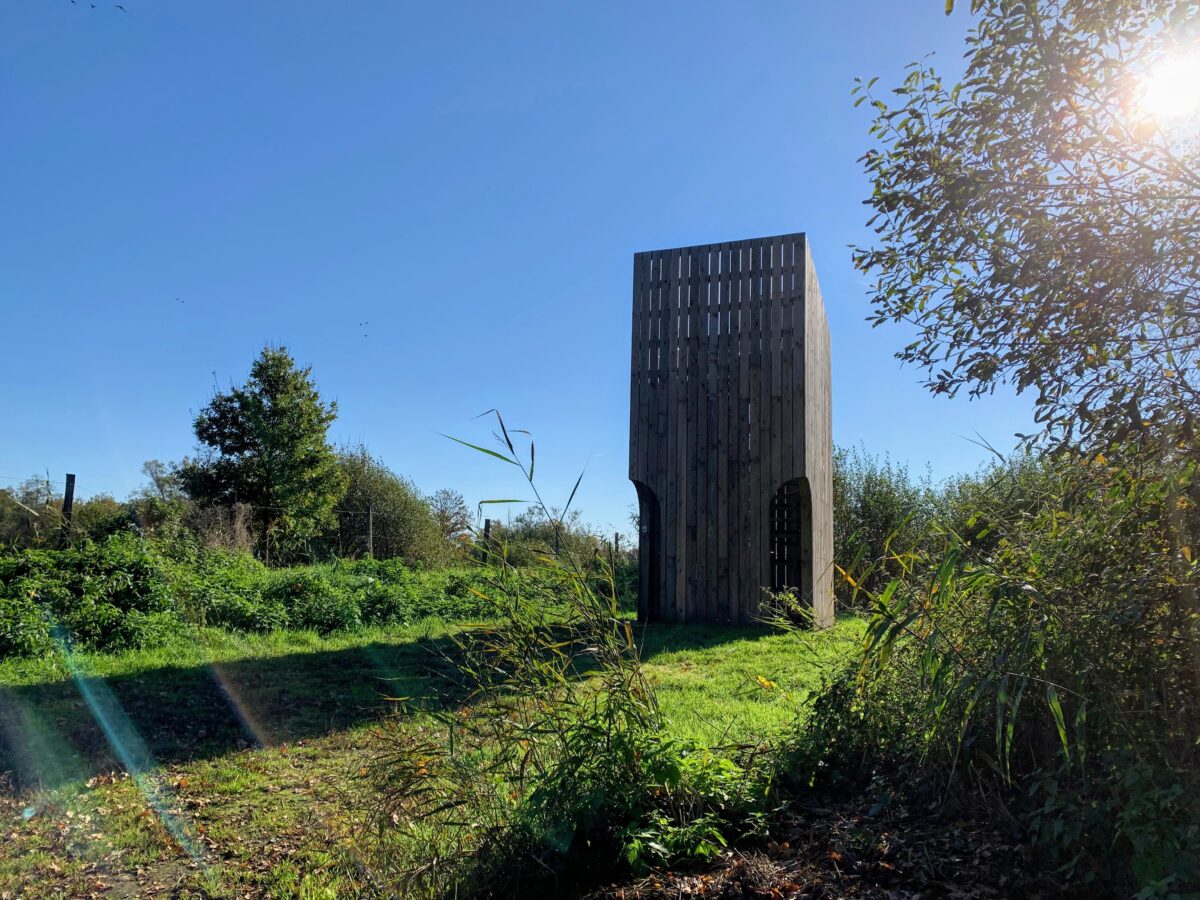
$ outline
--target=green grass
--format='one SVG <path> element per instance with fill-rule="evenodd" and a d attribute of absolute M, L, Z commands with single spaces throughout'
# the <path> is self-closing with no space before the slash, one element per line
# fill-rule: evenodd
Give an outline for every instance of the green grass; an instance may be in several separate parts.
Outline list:
<path fill-rule="evenodd" d="M 396 709 L 392 698 L 407 697 L 405 719 L 414 728 L 428 720 L 427 709 L 459 702 L 451 670 L 439 651 L 449 648 L 446 625 L 432 621 L 413 626 L 319 637 L 303 631 L 244 636 L 208 631 L 202 641 L 118 654 L 79 654 L 70 665 L 60 658 L 0 662 L 0 771 L 9 770 L 15 785 L 0 801 L 7 837 L 0 851 L 0 896 L 25 894 L 36 883 L 39 896 L 142 895 L 157 883 L 179 896 L 333 896 L 359 893 L 366 877 L 355 844 L 355 810 L 368 790 L 367 772 L 380 719 Z M 759 629 L 654 625 L 637 629 L 643 658 L 672 734 L 707 745 L 757 741 L 793 719 L 807 693 L 816 689 L 862 635 L 862 622 L 848 618 L 829 631 L 803 637 Z"/>
<path fill-rule="evenodd" d="M 818 634 L 787 634 L 760 627 L 740 628 L 695 624 L 646 626 L 641 643 L 646 673 L 656 692 L 668 728 L 674 736 L 708 746 L 757 742 L 796 718 L 808 696 L 821 688 L 823 678 L 838 669 L 861 640 L 866 628 L 863 619 L 848 617 L 838 620 L 834 627 Z"/>

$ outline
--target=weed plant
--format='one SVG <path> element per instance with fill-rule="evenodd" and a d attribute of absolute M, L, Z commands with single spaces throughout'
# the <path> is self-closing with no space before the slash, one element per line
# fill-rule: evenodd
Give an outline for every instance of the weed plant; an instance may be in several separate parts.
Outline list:
<path fill-rule="evenodd" d="M 0 555 L 0 656 L 34 656 L 54 653 L 54 628 L 78 649 L 112 651 L 158 646 L 193 636 L 197 628 L 207 627 L 242 632 L 263 632 L 284 628 L 331 632 L 368 626 L 405 625 L 433 616 L 450 622 L 483 616 L 491 607 L 472 587 L 484 585 L 487 576 L 478 568 L 414 570 L 395 560 L 364 559 L 272 570 L 245 553 L 199 547 L 181 540 L 163 544 L 123 530 L 99 542 L 85 541 L 63 550 L 26 550 Z M 543 572 L 513 573 L 509 581 L 544 578 Z"/>
<path fill-rule="evenodd" d="M 971 491 L 972 516 L 950 507 L 922 548 L 884 550 L 898 574 L 876 592 L 861 572 L 843 571 L 843 580 L 873 612 L 857 669 L 832 683 L 794 743 L 789 773 L 802 785 L 873 779 L 975 798 L 1018 827 L 1058 865 L 1064 888 L 1098 884 L 1141 897 L 1183 895 L 1200 888 L 1200 772 L 1197 667 L 1200 625 L 1194 606 L 1199 572 L 1188 535 L 1196 533 L 1196 479 L 1194 468 L 1131 452 L 1122 461 L 1074 456 L 997 468 L 984 486 Z"/>
<path fill-rule="evenodd" d="M 540 549 L 543 564 L 553 577 L 538 582 L 516 581 L 503 544 L 482 548 L 492 563 L 492 583 L 474 591 L 491 604 L 492 624 L 467 627 L 455 637 L 454 662 L 466 700 L 437 717 L 438 727 L 415 731 L 398 721 L 386 732 L 374 774 L 382 798 L 373 821 L 386 849 L 380 867 L 404 894 L 434 896 L 528 896 L 582 883 L 628 868 L 714 855 L 731 839 L 760 827 L 765 784 L 753 768 L 667 737 L 657 702 L 643 671 L 632 624 L 621 612 L 610 559 L 595 551 L 582 559 L 557 541 Z M 536 455 L 531 437 L 527 455 L 519 454 L 503 419 L 496 413 L 501 451 L 466 445 L 518 468 L 546 519 L 552 539 L 569 511 L 574 491 L 559 516 L 548 513 L 534 479 Z"/>

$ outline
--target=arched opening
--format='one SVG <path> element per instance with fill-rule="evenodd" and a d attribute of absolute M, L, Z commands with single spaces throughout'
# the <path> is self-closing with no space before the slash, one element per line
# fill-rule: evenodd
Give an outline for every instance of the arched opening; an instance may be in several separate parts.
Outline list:
<path fill-rule="evenodd" d="M 794 589 L 804 600 L 811 602 L 813 584 L 812 561 L 812 505 L 810 488 L 806 478 L 797 478 L 785 483 L 776 492 L 770 505 L 770 569 L 772 590 Z"/>
<path fill-rule="evenodd" d="M 638 619 L 643 622 L 659 619 L 661 610 L 660 583 L 660 515 L 658 499 L 653 490 L 641 482 L 634 481 L 639 503 L 639 569 L 638 592 Z"/>

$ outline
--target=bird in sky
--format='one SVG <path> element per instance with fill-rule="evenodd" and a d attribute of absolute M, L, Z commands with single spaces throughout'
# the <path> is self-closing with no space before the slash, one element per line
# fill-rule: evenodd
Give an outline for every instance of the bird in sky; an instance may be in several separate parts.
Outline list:
<path fill-rule="evenodd" d="M 122 11 L 122 12 L 126 12 L 126 10 L 124 6 L 119 4 L 114 4 L 115 8 Z"/>

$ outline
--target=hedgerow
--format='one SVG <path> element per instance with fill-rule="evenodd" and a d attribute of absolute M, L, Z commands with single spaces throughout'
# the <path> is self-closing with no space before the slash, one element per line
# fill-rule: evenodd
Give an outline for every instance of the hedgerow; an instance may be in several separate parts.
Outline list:
<path fill-rule="evenodd" d="M 24 550 L 0 554 L 0 656 L 34 656 L 53 652 L 57 643 L 92 650 L 113 651 L 160 645 L 193 635 L 197 627 L 213 627 L 242 632 L 263 632 L 283 627 L 325 633 L 368 625 L 398 625 L 434 616 L 448 621 L 488 617 L 493 602 L 483 598 L 484 573 L 476 569 L 417 571 L 396 560 L 340 561 L 328 564 L 271 569 L 247 554 L 177 542 L 167 545 L 121 531 L 99 542 L 85 541 L 63 550 Z"/>

